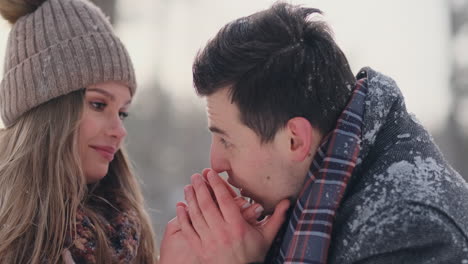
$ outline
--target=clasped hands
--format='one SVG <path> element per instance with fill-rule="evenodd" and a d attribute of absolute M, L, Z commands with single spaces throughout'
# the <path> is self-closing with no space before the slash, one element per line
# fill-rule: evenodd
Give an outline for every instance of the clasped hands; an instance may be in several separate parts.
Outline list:
<path fill-rule="evenodd" d="M 263 209 L 260 204 L 251 204 L 243 198 L 237 195 L 232 189 L 217 173 L 210 169 L 206 169 L 200 174 L 194 174 L 191 178 L 192 183 L 184 188 L 186 204 L 181 202 L 176 205 L 177 216 L 168 223 L 162 240 L 160 264 L 195 263 L 208 263 L 243 264 L 263 261 L 273 240 L 285 219 L 289 204 L 289 200 L 283 200 L 276 206 L 273 214 L 257 221 Z"/>

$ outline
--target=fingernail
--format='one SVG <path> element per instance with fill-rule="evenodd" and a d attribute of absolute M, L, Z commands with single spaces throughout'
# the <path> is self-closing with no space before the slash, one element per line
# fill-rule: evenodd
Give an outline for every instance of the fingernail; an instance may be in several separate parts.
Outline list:
<path fill-rule="evenodd" d="M 242 206 L 241 208 L 244 209 L 248 208 L 252 205 L 250 203 L 246 201 Z"/>
<path fill-rule="evenodd" d="M 207 177 L 210 181 L 211 180 L 215 177 L 215 173 L 211 170 L 210 170 L 207 175 Z"/>
<path fill-rule="evenodd" d="M 264 210 L 264 209 L 260 204 L 254 211 L 256 215 L 257 218 L 261 216 L 261 215 Z"/>
<path fill-rule="evenodd" d="M 201 184 L 201 176 L 199 174 L 195 174 L 193 177 L 193 183 L 197 185 Z"/>

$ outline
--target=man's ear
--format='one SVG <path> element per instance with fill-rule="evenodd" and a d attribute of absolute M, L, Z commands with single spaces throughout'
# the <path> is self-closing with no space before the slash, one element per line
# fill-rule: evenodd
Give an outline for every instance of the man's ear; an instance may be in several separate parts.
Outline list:
<path fill-rule="evenodd" d="M 296 117 L 289 120 L 286 125 L 286 128 L 290 142 L 289 145 L 289 151 L 292 156 L 292 159 L 296 161 L 302 161 L 306 159 L 310 155 L 313 137 L 315 136 L 314 131 L 312 126 L 308 120 L 302 117 Z"/>

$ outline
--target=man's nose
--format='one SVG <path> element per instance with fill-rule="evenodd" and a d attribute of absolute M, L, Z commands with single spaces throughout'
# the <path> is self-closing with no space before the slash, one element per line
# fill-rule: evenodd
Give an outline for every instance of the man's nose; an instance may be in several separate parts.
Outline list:
<path fill-rule="evenodd" d="M 217 172 L 219 173 L 222 172 L 230 170 L 230 167 L 228 159 L 226 157 L 225 152 L 220 146 L 216 146 L 216 144 L 212 143 L 210 152 L 210 156 L 211 168 Z"/>

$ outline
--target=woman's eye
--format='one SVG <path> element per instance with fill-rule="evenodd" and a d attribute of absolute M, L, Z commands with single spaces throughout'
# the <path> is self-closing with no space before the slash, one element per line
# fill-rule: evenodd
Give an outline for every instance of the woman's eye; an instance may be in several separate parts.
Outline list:
<path fill-rule="evenodd" d="M 92 108 L 98 111 L 104 111 L 107 106 L 109 106 L 105 103 L 96 101 L 92 101 L 89 103 Z M 122 120 L 126 119 L 128 117 L 129 113 L 124 111 L 119 111 L 118 114 L 119 118 Z M 110 108 L 109 109 L 110 111 Z"/>
<path fill-rule="evenodd" d="M 106 104 L 101 102 L 90 102 L 90 104 L 94 109 L 99 110 L 103 110 L 106 106 Z"/>

